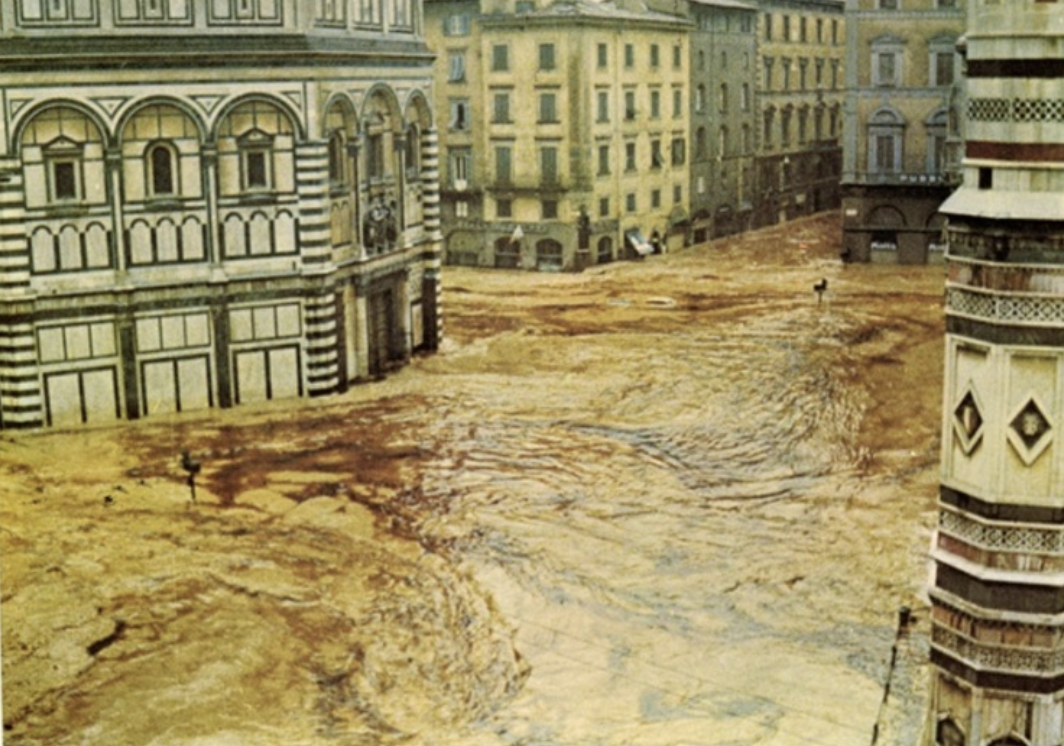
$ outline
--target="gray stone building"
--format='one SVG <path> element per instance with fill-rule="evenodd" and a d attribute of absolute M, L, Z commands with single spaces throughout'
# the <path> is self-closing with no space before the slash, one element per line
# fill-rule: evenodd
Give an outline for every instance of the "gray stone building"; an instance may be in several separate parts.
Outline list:
<path fill-rule="evenodd" d="M 757 112 L 756 101 L 758 75 L 757 42 L 757 9 L 754 3 L 737 0 L 690 0 L 688 12 L 694 25 L 691 35 L 691 91 L 690 240 L 696 243 L 750 229 L 753 222 L 753 205 L 756 197 L 755 170 Z"/>
<path fill-rule="evenodd" d="M 0 428 L 92 423 L 287 397 L 329 394 L 400 364 L 414 351 L 436 348 L 439 250 L 437 151 L 431 87 L 432 57 L 422 38 L 422 12 L 416 0 L 328 2 L 257 0 L 190 3 L 179 0 L 0 0 L 0 207 Z"/>

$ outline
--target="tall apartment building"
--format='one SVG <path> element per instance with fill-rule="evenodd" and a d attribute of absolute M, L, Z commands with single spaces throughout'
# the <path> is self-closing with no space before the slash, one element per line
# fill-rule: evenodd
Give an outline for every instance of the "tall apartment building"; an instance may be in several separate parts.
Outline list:
<path fill-rule="evenodd" d="M 758 72 L 757 49 L 757 13 L 755 4 L 738 0 L 690 0 L 687 11 L 694 25 L 690 45 L 691 132 L 690 197 L 691 223 L 688 234 L 694 243 L 747 230 L 752 226 L 756 186 L 754 178 L 757 118 L 756 97 Z"/>
<path fill-rule="evenodd" d="M 845 19 L 841 0 L 761 0 L 758 31 L 759 41 L 760 86 L 757 92 L 760 127 L 757 146 L 755 226 L 768 225 L 839 206 L 839 180 L 842 165 L 841 126 L 845 79 Z"/>
<path fill-rule="evenodd" d="M 439 251 L 437 151 L 431 88 L 432 57 L 422 38 L 422 12 L 416 0 L 309 1 L 305 0 L 222 0 L 196 4 L 181 0 L 0 0 L 0 365 L 0 428 L 93 423 L 292 396 L 329 394 L 402 362 L 415 350 L 436 348 Z"/>
<path fill-rule="evenodd" d="M 844 126 L 843 213 L 843 257 L 855 261 L 913 263 L 942 260 L 944 220 L 937 209 L 951 191 L 959 152 L 961 111 L 960 59 L 955 46 L 965 29 L 965 0 L 847 0 L 847 102 Z"/>
<path fill-rule="evenodd" d="M 1064 169 L 1064 4 L 1039 0 L 975 0 L 968 7 L 966 139 L 961 184 L 940 208 L 947 217 L 946 343 L 941 484 L 932 587 L 931 678 L 928 725 L 923 743 L 941 746 L 1057 746 L 1064 741 L 1064 451 L 1055 434 L 1064 419 Z"/>
<path fill-rule="evenodd" d="M 443 169 L 441 188 L 447 262 L 480 266 L 572 269 L 683 245 L 689 217 L 689 20 L 649 9 L 634 0 L 614 3 L 582 0 L 429 0 L 426 12 L 426 37 L 440 59 L 436 69 L 436 96 L 448 119 L 440 128 Z"/>

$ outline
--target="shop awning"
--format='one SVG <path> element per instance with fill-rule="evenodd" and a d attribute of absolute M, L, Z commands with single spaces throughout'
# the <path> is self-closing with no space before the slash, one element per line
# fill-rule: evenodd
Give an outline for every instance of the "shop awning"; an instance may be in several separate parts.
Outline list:
<path fill-rule="evenodd" d="M 646 240 L 638 229 L 631 229 L 625 232 L 626 242 L 641 256 L 646 256 L 653 253 L 653 248 Z"/>

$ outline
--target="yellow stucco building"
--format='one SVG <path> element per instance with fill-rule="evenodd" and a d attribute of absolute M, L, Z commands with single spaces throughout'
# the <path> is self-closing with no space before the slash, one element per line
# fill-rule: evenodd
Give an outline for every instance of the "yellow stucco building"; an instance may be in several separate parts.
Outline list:
<path fill-rule="evenodd" d="M 839 206 L 838 184 L 842 158 L 841 125 L 845 83 L 845 20 L 841 3 L 836 0 L 765 0 L 759 4 L 759 75 L 758 104 L 761 119 L 757 149 L 757 195 L 753 220 L 756 227 L 771 224 Z"/>
<path fill-rule="evenodd" d="M 438 57 L 434 90 L 447 119 L 440 127 L 442 208 L 447 261 L 460 264 L 548 269 L 578 269 L 623 257 L 683 246 L 689 210 L 689 20 L 645 8 L 641 4 L 599 3 L 576 0 L 548 4 L 526 0 L 430 0 L 426 7 L 426 37 Z"/>

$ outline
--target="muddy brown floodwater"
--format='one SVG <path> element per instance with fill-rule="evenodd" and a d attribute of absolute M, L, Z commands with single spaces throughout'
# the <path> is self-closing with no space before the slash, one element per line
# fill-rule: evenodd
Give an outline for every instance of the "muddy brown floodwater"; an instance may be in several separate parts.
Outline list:
<path fill-rule="evenodd" d="M 149 420 L 103 429 L 14 434 L 0 438 L 0 565 L 2 589 L 4 743 L 10 746 L 286 746 L 311 745 L 540 746 L 850 746 L 870 743 L 876 726 L 880 744 L 912 744 L 922 720 L 928 623 L 924 593 L 937 478 L 942 358 L 942 268 L 843 266 L 838 262 L 838 215 L 830 214 L 660 257 L 565 275 L 447 269 L 444 294 L 446 343 L 440 353 L 341 396 Z M 194 504 L 179 464 L 182 448 L 202 462 Z M 914 609 L 913 626 L 897 638 L 898 608 Z M 819 304 L 812 288 L 823 277 L 830 287 Z"/>

